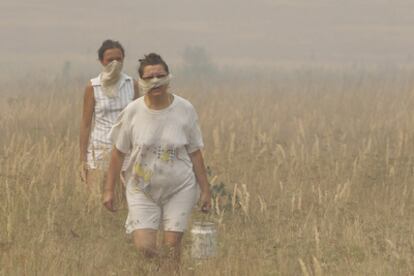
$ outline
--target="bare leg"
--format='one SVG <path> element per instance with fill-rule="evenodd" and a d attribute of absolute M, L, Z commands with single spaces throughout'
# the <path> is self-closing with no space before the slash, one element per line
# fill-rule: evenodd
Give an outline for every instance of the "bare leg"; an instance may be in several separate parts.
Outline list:
<path fill-rule="evenodd" d="M 138 250 L 140 250 L 144 255 L 145 256 L 149 258 L 157 257 L 158 253 L 156 249 L 156 245 L 157 231 L 152 229 L 138 229 L 133 231 L 133 238 L 134 244 Z"/>
<path fill-rule="evenodd" d="M 170 271 L 168 272 L 174 271 L 176 275 L 180 275 L 180 267 L 181 247 L 181 243 L 183 235 L 183 232 L 166 231 L 165 230 L 164 235 L 165 259 L 163 263 L 163 268 L 166 272 Z"/>

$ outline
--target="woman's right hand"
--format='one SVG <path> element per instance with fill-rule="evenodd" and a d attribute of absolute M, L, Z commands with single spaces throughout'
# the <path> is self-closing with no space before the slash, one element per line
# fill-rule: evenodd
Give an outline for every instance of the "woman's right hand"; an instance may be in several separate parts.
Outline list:
<path fill-rule="evenodd" d="M 87 174 L 87 166 L 85 161 L 81 161 L 79 167 L 79 174 L 82 182 L 86 182 Z"/>
<path fill-rule="evenodd" d="M 111 158 L 106 179 L 106 182 L 103 194 L 103 204 L 109 211 L 114 212 L 116 211 L 114 205 L 114 197 L 115 183 L 121 172 L 121 169 L 124 158 L 124 153 L 120 151 L 114 146 L 111 154 Z"/>
<path fill-rule="evenodd" d="M 201 207 L 201 211 L 205 213 L 207 213 L 210 211 L 211 207 L 211 196 L 212 198 L 211 192 L 209 189 L 205 189 L 207 190 L 202 191 L 200 196 L 199 203 Z"/>
<path fill-rule="evenodd" d="M 116 211 L 114 207 L 114 192 L 110 190 L 104 190 L 103 195 L 103 204 L 109 211 L 114 212 Z"/>

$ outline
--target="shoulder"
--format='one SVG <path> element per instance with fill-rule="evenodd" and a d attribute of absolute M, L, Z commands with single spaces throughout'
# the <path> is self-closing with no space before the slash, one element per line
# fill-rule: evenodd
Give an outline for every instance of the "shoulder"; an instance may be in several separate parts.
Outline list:
<path fill-rule="evenodd" d="M 193 121 L 198 119 L 198 116 L 196 111 L 192 103 L 188 100 L 175 94 L 174 95 L 175 99 L 178 113 L 182 114 L 183 115 L 190 121 L 187 121 L 191 124 Z"/>
<path fill-rule="evenodd" d="M 101 85 L 101 81 L 100 76 L 99 74 L 97 77 L 91 79 L 90 82 L 90 83 L 92 87 L 95 86 L 99 86 Z"/>
<path fill-rule="evenodd" d="M 194 111 L 192 110 L 196 110 L 195 109 L 192 103 L 188 100 L 182 97 L 175 94 L 173 94 L 178 106 L 187 110 Z"/>
<path fill-rule="evenodd" d="M 143 103 L 143 99 L 142 97 L 132 101 L 126 106 L 122 112 L 127 118 L 129 118 L 133 117 L 136 113 L 140 111 Z"/>
<path fill-rule="evenodd" d="M 122 72 L 121 74 L 121 78 L 126 81 L 129 82 L 133 83 L 134 81 L 132 77 Z"/>
<path fill-rule="evenodd" d="M 124 84 L 126 84 L 130 86 L 131 87 L 135 86 L 134 85 L 134 79 L 130 76 L 124 73 L 121 73 L 121 87 Z"/>
<path fill-rule="evenodd" d="M 91 81 L 89 81 L 86 86 L 85 89 L 85 96 L 93 96 L 93 86 Z"/>
<path fill-rule="evenodd" d="M 120 87 L 127 87 L 129 91 L 132 89 L 135 95 L 135 80 L 130 76 L 124 73 L 121 73 Z M 134 98 L 136 98 L 135 96 Z"/>
<path fill-rule="evenodd" d="M 127 74 L 123 72 L 121 72 L 122 77 L 129 80 L 133 80 L 133 78 Z"/>
<path fill-rule="evenodd" d="M 84 89 L 88 89 L 86 90 L 91 89 L 93 88 L 92 81 L 91 80 L 87 82 L 89 83 L 86 84 L 86 88 Z"/>

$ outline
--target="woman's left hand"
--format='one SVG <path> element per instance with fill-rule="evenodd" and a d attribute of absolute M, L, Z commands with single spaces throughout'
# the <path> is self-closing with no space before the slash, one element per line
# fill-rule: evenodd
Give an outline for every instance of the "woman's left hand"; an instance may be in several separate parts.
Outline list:
<path fill-rule="evenodd" d="M 200 197 L 199 204 L 201 208 L 201 211 L 207 213 L 210 211 L 211 207 L 211 194 L 210 190 L 205 190 L 207 191 L 202 191 Z"/>

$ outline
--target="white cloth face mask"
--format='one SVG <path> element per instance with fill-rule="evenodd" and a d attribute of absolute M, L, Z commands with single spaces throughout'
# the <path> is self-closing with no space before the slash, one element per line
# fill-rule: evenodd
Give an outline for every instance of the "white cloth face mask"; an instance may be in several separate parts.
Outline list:
<path fill-rule="evenodd" d="M 110 97 L 114 97 L 117 96 L 118 92 L 118 83 L 121 77 L 122 67 L 123 69 L 123 63 L 116 60 L 114 60 L 103 67 L 103 70 L 101 74 L 101 82 L 103 90 L 106 96 Z"/>
<path fill-rule="evenodd" d="M 144 94 L 146 94 L 151 90 L 158 87 L 166 85 L 170 85 L 169 84 L 171 80 L 172 76 L 173 75 L 169 74 L 166 76 L 161 78 L 157 78 L 157 77 L 146 80 L 145 80 L 141 78 L 138 79 L 138 83 L 140 91 L 141 92 Z"/>

